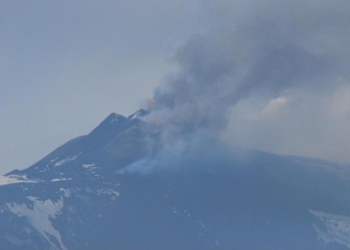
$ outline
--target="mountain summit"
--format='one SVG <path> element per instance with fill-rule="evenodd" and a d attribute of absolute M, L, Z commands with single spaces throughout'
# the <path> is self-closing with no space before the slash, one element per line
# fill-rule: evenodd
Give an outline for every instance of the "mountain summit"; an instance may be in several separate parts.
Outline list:
<path fill-rule="evenodd" d="M 350 166 L 338 164 L 318 159 L 279 155 L 234 147 L 216 139 L 194 135 L 178 141 L 163 143 L 160 132 L 141 119 L 149 113 L 144 109 L 126 117 L 113 113 L 87 135 L 78 137 L 66 143 L 27 169 L 13 171 L 0 178 L 0 249 L 167 249 L 316 249 L 350 249 Z"/>

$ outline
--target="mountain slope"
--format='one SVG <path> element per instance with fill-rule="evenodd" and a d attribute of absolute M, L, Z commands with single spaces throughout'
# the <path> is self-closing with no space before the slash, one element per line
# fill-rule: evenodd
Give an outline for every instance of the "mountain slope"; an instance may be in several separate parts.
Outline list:
<path fill-rule="evenodd" d="M 188 136 L 185 140 L 164 145 L 157 130 L 142 121 L 142 116 L 148 113 L 142 110 L 127 118 L 116 114 L 111 114 L 95 129 L 89 134 L 70 141 L 25 170 L 15 170 L 0 178 L 0 249 L 294 249 L 350 249 L 350 170 L 349 166 L 308 158 L 277 155 L 254 150 L 237 148 L 206 136 Z"/>

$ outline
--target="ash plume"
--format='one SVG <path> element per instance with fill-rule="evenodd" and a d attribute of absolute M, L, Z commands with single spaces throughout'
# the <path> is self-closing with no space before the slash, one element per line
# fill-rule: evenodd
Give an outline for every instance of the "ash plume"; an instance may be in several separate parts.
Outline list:
<path fill-rule="evenodd" d="M 179 71 L 156 89 L 152 101 L 151 114 L 145 120 L 162 128 L 166 137 L 171 138 L 199 131 L 205 131 L 216 134 L 226 128 L 229 118 L 229 111 L 240 101 L 253 96 L 262 96 L 270 98 L 277 98 L 287 91 L 292 90 L 318 92 L 334 89 L 341 84 L 339 79 L 349 79 L 350 53 L 350 14 L 350 2 L 341 0 L 332 1 L 324 0 L 316 1 L 312 0 L 300 1 L 279 0 L 257 1 L 250 0 L 246 1 L 222 1 L 208 2 L 204 5 L 208 11 L 207 26 L 205 31 L 194 36 L 178 50 L 174 56 L 174 61 L 179 65 Z"/>

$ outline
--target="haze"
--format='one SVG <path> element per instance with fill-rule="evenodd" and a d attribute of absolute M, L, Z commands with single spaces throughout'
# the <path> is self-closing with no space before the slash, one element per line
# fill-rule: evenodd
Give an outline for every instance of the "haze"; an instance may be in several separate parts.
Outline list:
<path fill-rule="evenodd" d="M 155 109 L 149 121 L 162 126 L 168 131 L 167 136 L 178 136 L 186 131 L 199 130 L 209 131 L 224 140 L 236 145 L 279 153 L 301 155 L 350 162 L 350 80 L 348 71 L 350 64 L 348 43 L 350 45 L 350 3 L 346 1 L 273 1 L 180 1 L 25 1 L 1 1 L 0 6 L 0 97 L 0 160 L 0 174 L 5 173 L 15 168 L 25 168 L 68 140 L 90 131 L 111 112 L 128 115 L 142 107 Z"/>

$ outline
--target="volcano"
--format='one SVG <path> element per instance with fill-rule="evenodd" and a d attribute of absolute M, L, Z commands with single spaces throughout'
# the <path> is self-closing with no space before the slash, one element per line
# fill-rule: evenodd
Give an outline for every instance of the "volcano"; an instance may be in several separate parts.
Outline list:
<path fill-rule="evenodd" d="M 128 249 L 152 250 L 257 249 L 316 249 L 350 249 L 350 166 L 319 159 L 275 154 L 236 147 L 206 135 L 189 135 L 184 138 L 165 143 L 162 139 L 162 131 L 145 122 L 148 111 L 141 110 L 127 117 L 113 113 L 89 134 L 71 140 L 25 170 L 15 170 L 0 177 L 0 249 Z"/>

